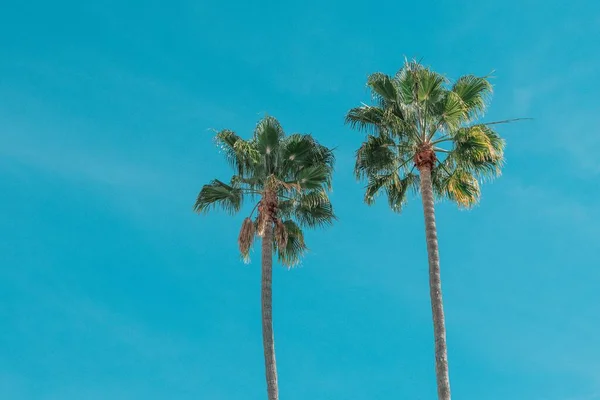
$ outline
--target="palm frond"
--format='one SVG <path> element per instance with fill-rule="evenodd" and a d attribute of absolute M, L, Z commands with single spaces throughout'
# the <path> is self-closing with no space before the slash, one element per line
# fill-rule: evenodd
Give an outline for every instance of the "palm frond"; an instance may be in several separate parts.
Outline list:
<path fill-rule="evenodd" d="M 282 219 L 289 219 L 293 217 L 296 207 L 298 203 L 298 199 L 294 198 L 289 198 L 284 200 L 279 200 L 278 207 L 278 217 Z"/>
<path fill-rule="evenodd" d="M 320 144 L 315 141 L 315 145 L 311 153 L 312 159 L 313 164 L 320 164 L 324 165 L 332 172 L 335 165 L 336 157 L 335 159 L 334 149 L 331 149 L 325 146 Z"/>
<path fill-rule="evenodd" d="M 447 91 L 444 96 L 443 99 L 434 105 L 435 109 L 434 114 L 440 117 L 437 124 L 430 127 L 432 130 L 436 130 L 442 127 L 449 132 L 453 131 L 459 128 L 462 123 L 468 119 L 468 113 L 463 101 L 458 94 L 452 91 Z M 431 131 L 429 135 L 433 134 L 435 132 Z"/>
<path fill-rule="evenodd" d="M 292 215 L 301 226 L 310 227 L 323 227 L 332 224 L 336 219 L 332 205 L 325 191 L 323 190 L 315 190 L 302 195 L 295 203 Z"/>
<path fill-rule="evenodd" d="M 378 107 L 363 105 L 349 110 L 345 119 L 345 123 L 351 126 L 352 129 L 357 129 L 371 134 L 375 134 L 385 127 L 385 120 L 384 111 L 382 108 Z"/>
<path fill-rule="evenodd" d="M 452 201 L 462 208 L 469 208 L 476 204 L 480 196 L 480 188 L 476 176 L 472 173 L 458 166 L 451 159 L 447 159 L 443 162 L 438 164 L 432 171 L 432 182 L 435 195 L 439 199 L 447 199 Z"/>
<path fill-rule="evenodd" d="M 256 143 L 256 148 L 261 154 L 266 155 L 274 154 L 277 150 L 280 142 L 284 136 L 284 132 L 278 120 L 271 116 L 267 116 L 259 121 L 255 129 L 253 138 Z"/>
<path fill-rule="evenodd" d="M 406 202 L 406 196 L 409 188 L 417 189 L 419 181 L 418 175 L 410 173 L 401 178 L 396 173 L 391 180 L 387 182 L 385 189 L 387 196 L 389 205 L 392 210 L 397 213 L 401 212 L 403 207 Z"/>
<path fill-rule="evenodd" d="M 480 196 L 480 188 L 477 180 L 473 175 L 466 171 L 461 170 L 457 170 L 445 181 L 446 190 L 446 194 L 449 199 L 455 201 L 460 207 L 469 208 L 476 204 Z"/>
<path fill-rule="evenodd" d="M 397 159 L 395 151 L 395 143 L 393 139 L 384 135 L 376 136 L 369 135 L 366 140 L 356 152 L 355 172 L 355 176 L 359 179 L 375 173 L 389 172 L 397 168 Z"/>
<path fill-rule="evenodd" d="M 243 200 L 243 192 L 240 188 L 236 188 L 218 180 L 214 180 L 210 183 L 203 186 L 197 197 L 194 207 L 194 211 L 198 213 L 207 212 L 212 208 L 219 207 L 231 214 L 239 211 Z"/>
<path fill-rule="evenodd" d="M 217 145 L 224 154 L 227 161 L 231 167 L 233 167 L 240 176 L 245 176 L 252 167 L 252 165 L 258 161 L 258 152 L 252 145 L 252 144 L 242 139 L 232 131 L 228 130 L 222 130 L 216 134 L 215 139 L 214 139 Z"/>
<path fill-rule="evenodd" d="M 380 100 L 381 105 L 389 105 L 395 103 L 397 100 L 397 95 L 396 88 L 393 83 L 391 78 L 387 75 L 382 73 L 373 73 L 368 77 L 367 81 L 367 85 L 371 90 L 374 98 Z"/>
<path fill-rule="evenodd" d="M 286 137 L 281 143 L 281 150 L 280 152 L 283 162 L 287 162 L 294 165 L 302 165 L 307 162 L 311 161 L 311 156 L 315 142 L 312 136 L 304 134 L 293 134 Z"/>
<path fill-rule="evenodd" d="M 253 142 L 242 140 L 237 140 L 234 145 L 234 149 L 236 156 L 236 163 L 238 170 L 238 174 L 242 177 L 250 177 L 256 174 L 256 167 L 260 160 L 260 154 Z"/>
<path fill-rule="evenodd" d="M 287 242 L 285 247 L 280 247 L 274 242 L 274 247 L 277 251 L 279 261 L 284 265 L 290 267 L 297 265 L 304 254 L 308 249 L 305 243 L 303 233 L 299 226 L 291 220 L 286 220 L 282 222 L 287 233 Z"/>
<path fill-rule="evenodd" d="M 399 179 L 397 172 L 394 171 L 386 174 L 376 175 L 368 175 L 368 182 L 365 189 L 365 193 L 364 200 L 367 205 L 371 205 L 375 203 L 375 199 L 382 189 L 386 187 L 390 184 L 396 179 Z"/>
<path fill-rule="evenodd" d="M 469 172 L 481 179 L 491 179 L 500 175 L 504 160 L 503 154 L 504 150 L 505 142 L 494 130 L 487 126 L 483 125 L 475 125 L 468 127 L 459 129 L 454 136 L 454 148 L 450 153 L 448 157 L 457 167 Z"/>
<path fill-rule="evenodd" d="M 398 143 L 396 146 L 396 151 L 399 159 L 403 161 L 400 165 L 405 166 L 410 165 L 407 163 L 406 165 L 404 162 L 409 160 L 413 160 L 414 157 L 418 149 L 418 145 L 416 142 L 409 140 L 398 141 Z"/>
<path fill-rule="evenodd" d="M 482 123 L 482 125 L 487 125 L 485 126 L 500 124 L 505 124 L 514 122 L 518 121 L 527 120 L 533 120 L 533 118 L 512 118 L 514 119 L 509 119 L 497 121 Z"/>
<path fill-rule="evenodd" d="M 419 68 L 411 62 L 406 62 L 402 68 L 396 74 L 394 81 L 397 87 L 400 102 L 406 106 L 411 105 L 418 101 L 418 80 L 416 74 Z"/>
<path fill-rule="evenodd" d="M 482 159 L 488 156 L 493 156 L 495 151 L 493 147 L 490 139 L 485 133 L 484 126 L 478 125 L 458 129 L 453 135 L 453 139 L 456 150 L 461 156 L 457 158 Z"/>
<path fill-rule="evenodd" d="M 418 70 L 415 75 L 418 82 L 417 94 L 419 102 L 437 102 L 444 93 L 445 91 L 443 85 L 448 81 L 444 76 L 437 73 L 428 68 L 423 68 Z"/>
<path fill-rule="evenodd" d="M 487 103 L 491 96 L 493 89 L 489 81 L 485 78 L 472 75 L 466 75 L 459 78 L 452 87 L 452 92 L 456 93 L 461 99 L 470 118 L 476 118 L 482 116 L 485 111 Z"/>
<path fill-rule="evenodd" d="M 326 165 L 318 164 L 311 166 L 299 170 L 293 180 L 286 182 L 287 184 L 297 184 L 303 189 L 311 190 L 320 188 L 324 186 L 328 186 L 331 178 L 331 170 Z"/>
<path fill-rule="evenodd" d="M 280 248 L 286 248 L 287 246 L 288 238 L 288 234 L 287 230 L 285 226 L 279 218 L 275 223 L 274 236 L 275 242 L 277 247 Z"/>
<path fill-rule="evenodd" d="M 231 186 L 238 188 L 243 186 L 247 189 L 254 194 L 259 194 L 264 184 L 264 178 L 260 176 L 243 177 L 239 175 L 234 175 L 231 180 Z"/>
<path fill-rule="evenodd" d="M 333 168 L 335 161 L 335 157 L 332 150 L 320 144 L 309 134 L 293 134 L 282 140 L 280 153 L 284 162 L 291 162 L 298 167 L 305 167 L 314 164 L 323 164 Z"/>
<path fill-rule="evenodd" d="M 223 130 L 218 132 L 215 136 L 214 140 L 218 147 L 223 151 L 228 162 L 232 167 L 237 167 L 238 161 L 236 152 L 234 148 L 236 142 L 242 139 L 231 130 Z"/>

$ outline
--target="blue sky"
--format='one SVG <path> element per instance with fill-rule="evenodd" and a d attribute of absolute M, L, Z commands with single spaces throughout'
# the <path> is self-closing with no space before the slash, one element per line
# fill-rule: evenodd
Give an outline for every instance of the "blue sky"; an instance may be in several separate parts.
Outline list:
<path fill-rule="evenodd" d="M 265 397 L 260 329 L 260 272 L 257 264 L 244 265 L 237 254 L 236 239 L 242 216 L 195 216 L 190 208 L 201 185 L 214 177 L 226 178 L 231 174 L 212 142 L 210 128 L 230 128 L 246 136 L 265 111 L 277 117 L 287 131 L 313 133 L 322 143 L 339 148 L 333 200 L 340 222 L 332 228 L 307 234 L 311 251 L 298 269 L 274 271 L 274 317 L 281 397 L 285 399 L 434 399 L 435 387 L 425 244 L 420 201 L 412 201 L 402 215 L 391 214 L 384 201 L 370 208 L 362 204 L 362 186 L 352 178 L 352 157 L 363 136 L 342 125 L 346 110 L 368 99 L 365 77 L 375 71 L 394 73 L 406 56 L 417 58 L 453 79 L 465 73 L 486 74 L 494 70 L 495 95 L 486 120 L 531 116 L 536 120 L 499 127 L 508 142 L 504 177 L 484 187 L 481 205 L 468 213 L 442 203 L 437 211 L 448 336 L 451 381 L 454 397 L 463 400 L 600 400 L 600 312 L 598 244 L 600 233 L 598 122 L 600 3 L 592 1 L 550 1 L 365 3 L 352 1 L 280 3 L 254 2 L 132 1 L 9 2 L 0 12 L 0 239 L 0 391 L 5 399 L 261 399 Z"/>

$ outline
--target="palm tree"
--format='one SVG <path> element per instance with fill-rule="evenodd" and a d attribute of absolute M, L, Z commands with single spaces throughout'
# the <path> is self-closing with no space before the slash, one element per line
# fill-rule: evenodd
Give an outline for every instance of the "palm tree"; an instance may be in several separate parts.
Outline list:
<path fill-rule="evenodd" d="M 238 240 L 239 249 L 244 260 L 248 262 L 251 248 L 256 235 L 262 237 L 262 277 L 261 292 L 263 345 L 265 364 L 268 400 L 278 400 L 278 389 L 272 317 L 272 255 L 276 251 L 280 263 L 290 267 L 297 264 L 307 249 L 301 228 L 325 226 L 332 223 L 335 218 L 327 192 L 331 187 L 334 159 L 333 152 L 313 139 L 311 135 L 293 134 L 286 137 L 280 123 L 274 117 L 266 117 L 257 124 L 251 139 L 245 140 L 227 129 L 216 133 L 216 141 L 235 173 L 228 184 L 216 179 L 203 186 L 195 202 L 194 209 L 197 213 L 207 212 L 212 208 L 218 207 L 232 214 L 240 211 L 244 199 L 248 198 L 255 204 L 248 217 L 243 220 Z"/>
<path fill-rule="evenodd" d="M 424 213 L 429 269 L 430 294 L 434 329 L 436 374 L 439 400 L 450 400 L 450 393 L 445 324 L 442 297 L 438 243 L 434 210 L 434 199 L 448 199 L 467 209 L 478 201 L 480 194 L 479 180 L 499 176 L 503 160 L 504 140 L 492 129 L 492 125 L 509 121 L 489 123 L 474 123 L 482 115 L 493 89 L 486 77 L 462 76 L 452 84 L 444 77 L 415 61 L 407 61 L 394 77 L 377 72 L 369 76 L 367 85 L 371 90 L 374 104 L 353 108 L 347 113 L 346 121 L 351 127 L 368 132 L 366 139 L 356 153 L 355 174 L 358 179 L 367 179 L 364 201 L 371 206 L 379 192 L 386 192 L 390 208 L 397 213 L 403 208 L 409 189 L 421 195 Z"/>

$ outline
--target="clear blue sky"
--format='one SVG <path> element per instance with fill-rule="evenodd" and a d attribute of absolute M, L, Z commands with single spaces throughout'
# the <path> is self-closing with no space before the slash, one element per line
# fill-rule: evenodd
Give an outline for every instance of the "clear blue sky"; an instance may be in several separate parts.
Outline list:
<path fill-rule="evenodd" d="M 2 399 L 232 399 L 265 399 L 260 327 L 260 273 L 258 264 L 242 265 L 235 245 L 242 216 L 195 216 L 190 208 L 201 185 L 214 177 L 229 178 L 227 166 L 213 145 L 210 128 L 230 128 L 246 136 L 265 111 L 277 117 L 287 131 L 313 133 L 325 144 L 339 147 L 333 199 L 340 221 L 335 227 L 307 235 L 312 251 L 299 268 L 274 270 L 274 319 L 282 399 L 435 399 L 433 351 L 421 202 L 412 200 L 403 215 L 391 214 L 384 201 L 370 208 L 362 204 L 362 187 L 352 177 L 353 154 L 363 137 L 343 125 L 344 111 L 368 99 L 365 77 L 375 71 L 394 73 L 408 55 L 453 78 L 465 73 L 494 74 L 495 95 L 486 120 L 531 116 L 536 120 L 499 127 L 508 141 L 505 176 L 484 188 L 481 205 L 468 213 L 446 204 L 437 208 L 447 323 L 451 381 L 456 400 L 600 400 L 600 276 L 599 133 L 600 7 L 598 1 L 519 1 L 372 3 L 349 1 L 260 2 L 152 1 L 13 1 L 3 2 L 0 18 L 0 388 Z"/>

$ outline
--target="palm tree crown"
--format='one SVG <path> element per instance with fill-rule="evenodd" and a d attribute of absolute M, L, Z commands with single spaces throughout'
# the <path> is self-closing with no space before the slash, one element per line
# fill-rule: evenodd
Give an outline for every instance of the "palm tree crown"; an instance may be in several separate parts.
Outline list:
<path fill-rule="evenodd" d="M 419 192 L 419 179 L 417 173 L 423 165 L 430 167 L 434 194 L 438 198 L 448 198 L 463 207 L 470 207 L 478 201 L 480 194 L 478 179 L 498 177 L 503 161 L 504 141 L 490 126 L 496 123 L 473 123 L 477 118 L 483 115 L 493 88 L 487 78 L 465 75 L 452 84 L 445 77 L 414 61 L 408 62 L 393 77 L 380 73 L 370 74 L 367 84 L 372 93 L 374 105 L 365 105 L 349 110 L 345 121 L 353 127 L 367 132 L 368 136 L 356 154 L 355 173 L 358 179 L 367 179 L 365 202 L 371 205 L 379 192 L 384 191 L 393 210 L 399 212 L 405 202 L 408 189 Z"/>
<path fill-rule="evenodd" d="M 201 188 L 193 209 L 199 213 L 206 212 L 215 207 L 219 207 L 232 214 L 240 210 L 245 199 L 249 198 L 255 205 L 250 214 L 243 222 L 238 242 L 243 258 L 248 261 L 251 247 L 256 235 L 263 236 L 265 230 L 274 227 L 274 237 L 273 246 L 281 263 L 287 266 L 294 266 L 306 250 L 302 228 L 329 225 L 335 218 L 327 193 L 330 189 L 334 162 L 333 151 L 318 143 L 310 134 L 293 134 L 286 136 L 280 124 L 275 118 L 268 116 L 258 122 L 251 139 L 245 140 L 229 130 L 218 131 L 215 139 L 235 173 L 228 184 L 216 179 Z M 256 210 L 257 216 L 253 217 Z"/>

